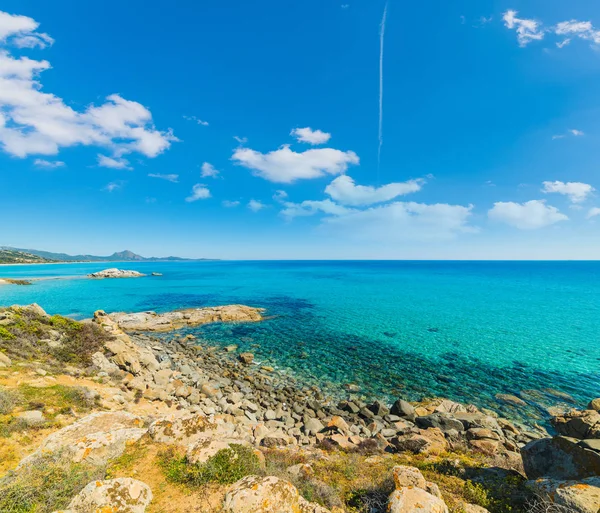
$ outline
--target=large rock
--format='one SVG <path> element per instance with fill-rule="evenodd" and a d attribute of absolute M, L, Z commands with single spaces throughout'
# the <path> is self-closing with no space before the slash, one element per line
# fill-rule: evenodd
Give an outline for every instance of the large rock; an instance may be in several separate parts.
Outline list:
<path fill-rule="evenodd" d="M 393 470 L 394 481 L 396 490 L 390 496 L 388 502 L 388 513 L 448 513 L 448 509 L 441 497 L 438 486 L 434 484 L 426 481 L 421 472 L 416 467 L 402 466 L 396 466 Z"/>
<path fill-rule="evenodd" d="M 528 486 L 533 490 L 535 494 L 548 503 L 563 507 L 570 513 L 598 513 L 600 510 L 600 477 L 593 477 L 577 481 L 560 481 L 548 479 L 543 479 L 528 482 Z"/>
<path fill-rule="evenodd" d="M 411 404 L 404 400 L 399 399 L 391 406 L 390 413 L 399 417 L 404 418 L 411 421 L 415 421 L 416 415 L 415 408 Z"/>
<path fill-rule="evenodd" d="M 12 364 L 12 362 L 10 358 L 4 354 L 5 353 L 0 352 L 0 368 L 5 367 L 10 367 Z"/>
<path fill-rule="evenodd" d="M 428 454 L 437 455 L 446 451 L 449 447 L 449 445 L 440 429 L 436 428 L 420 429 L 418 432 L 399 436 L 390 441 L 395 447 L 398 452 L 412 452 L 416 454 Z"/>
<path fill-rule="evenodd" d="M 599 412 L 600 412 L 600 398 L 596 398 L 589 402 L 587 409 L 589 410 L 593 410 Z"/>
<path fill-rule="evenodd" d="M 130 270 L 122 270 L 115 268 L 112 268 L 93 273 L 88 274 L 88 277 L 93 278 L 129 278 L 142 277 L 146 275 L 136 271 Z"/>
<path fill-rule="evenodd" d="M 119 367 L 114 363 L 108 360 L 105 355 L 101 352 L 96 352 L 91 356 L 92 363 L 95 367 L 101 371 L 105 372 L 109 374 L 114 373 L 119 371 Z"/>
<path fill-rule="evenodd" d="M 586 447 L 585 443 L 572 438 L 558 436 L 553 438 L 548 438 L 532 441 L 521 449 L 525 473 L 529 479 L 536 479 L 544 477 L 560 480 L 575 480 L 600 475 L 600 453 Z"/>
<path fill-rule="evenodd" d="M 441 499 L 441 495 L 436 484 L 427 481 L 417 467 L 414 467 L 400 465 L 393 468 L 393 477 L 396 490 L 406 487 L 414 487 L 419 488 Z"/>
<path fill-rule="evenodd" d="M 145 483 L 131 478 L 119 478 L 110 480 L 90 482 L 71 502 L 68 509 L 74 513 L 144 513 L 152 498 L 152 491 Z"/>
<path fill-rule="evenodd" d="M 433 414 L 416 418 L 415 422 L 417 426 L 424 429 L 429 428 L 438 428 L 443 432 L 447 432 L 453 430 L 461 432 L 464 431 L 464 425 L 461 421 L 454 418 L 450 414 L 442 413 L 435 413 Z"/>
<path fill-rule="evenodd" d="M 194 464 L 200 464 L 204 463 L 217 454 L 220 450 L 230 449 L 233 445 L 252 446 L 248 441 L 240 439 L 214 438 L 205 437 L 198 440 L 193 444 L 190 445 L 187 452 L 187 461 Z"/>
<path fill-rule="evenodd" d="M 174 330 L 189 326 L 196 326 L 216 322 L 256 322 L 263 319 L 261 313 L 265 310 L 260 308 L 254 308 L 243 305 L 227 305 L 218 307 L 187 309 L 159 314 L 155 312 L 125 313 L 118 313 L 110 314 L 110 318 L 124 331 L 148 331 L 161 332 Z"/>
<path fill-rule="evenodd" d="M 600 412 L 593 410 L 586 410 L 582 411 L 574 410 L 570 412 L 557 416 L 552 419 L 552 423 L 560 435 L 580 439 L 587 439 L 600 438 Z"/>
<path fill-rule="evenodd" d="M 248 476 L 235 483 L 225 497 L 224 504 L 224 512 L 230 513 L 329 513 L 326 509 L 310 503 L 301 498 L 296 488 L 289 482 L 272 476 L 266 477 Z"/>
<path fill-rule="evenodd" d="M 149 428 L 149 434 L 156 442 L 187 447 L 197 442 L 202 439 L 221 437 L 226 437 L 233 438 L 234 424 L 219 424 L 211 422 L 208 418 L 201 414 L 190 414 L 185 412 L 183 413 L 177 413 L 158 420 L 151 424 Z"/>
<path fill-rule="evenodd" d="M 19 465 L 20 468 L 33 463 L 40 457 L 59 453 L 76 463 L 85 462 L 99 465 L 106 464 L 109 460 L 120 456 L 124 451 L 127 445 L 139 440 L 147 431 L 143 426 L 143 420 L 139 417 L 126 412 L 101 412 L 92 414 L 48 436 L 34 453 L 22 460 Z"/>

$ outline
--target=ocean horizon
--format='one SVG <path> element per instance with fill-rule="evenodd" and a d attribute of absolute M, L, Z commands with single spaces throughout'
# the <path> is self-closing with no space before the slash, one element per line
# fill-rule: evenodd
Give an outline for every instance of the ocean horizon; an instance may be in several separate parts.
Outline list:
<path fill-rule="evenodd" d="M 252 350 L 258 361 L 294 376 L 302 383 L 318 386 L 331 395 L 343 397 L 349 384 L 358 387 L 365 397 L 391 399 L 401 396 L 411 400 L 440 396 L 490 409 L 514 419 L 545 424 L 550 415 L 548 409 L 560 404 L 583 406 L 600 392 L 600 341 L 597 330 L 600 307 L 600 262 L 588 261 L 257 261 L 208 260 L 176 262 L 107 262 L 1 266 L 0 277 L 36 280 L 29 286 L 0 286 L 0 305 L 39 303 L 47 312 L 82 319 L 91 317 L 95 310 L 136 312 L 149 310 L 160 311 L 238 303 L 265 308 L 268 319 L 258 324 L 215 324 L 182 331 L 196 335 L 200 343 L 221 346 L 236 344 L 243 350 Z M 114 280 L 87 280 L 86 274 L 114 266 L 163 275 Z M 523 404 L 499 399 L 498 393 L 519 397 Z"/>

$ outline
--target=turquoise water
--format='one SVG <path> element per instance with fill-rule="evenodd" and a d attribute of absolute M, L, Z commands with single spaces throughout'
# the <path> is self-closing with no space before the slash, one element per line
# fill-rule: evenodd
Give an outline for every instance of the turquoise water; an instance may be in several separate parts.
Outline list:
<path fill-rule="evenodd" d="M 211 344 L 236 344 L 253 351 L 258 359 L 335 393 L 348 383 L 356 383 L 367 397 L 393 397 L 402 395 L 411 399 L 439 395 L 499 410 L 508 415 L 519 416 L 520 412 L 494 399 L 496 393 L 521 394 L 528 401 L 527 415 L 546 419 L 545 408 L 561 401 L 550 388 L 570 395 L 579 407 L 600 394 L 600 263 L 592 262 L 203 262 L 38 265 L 34 266 L 0 266 L 1 277 L 76 277 L 80 279 L 47 279 L 30 286 L 0 286 L 0 305 L 38 303 L 48 311 L 82 318 L 91 316 L 95 309 L 110 311 L 172 310 L 177 308 L 239 303 L 265 308 L 274 318 L 258 324 L 204 326 L 193 331 Z M 160 277 L 120 280 L 87 280 L 84 275 L 110 266 L 164 274 Z"/>

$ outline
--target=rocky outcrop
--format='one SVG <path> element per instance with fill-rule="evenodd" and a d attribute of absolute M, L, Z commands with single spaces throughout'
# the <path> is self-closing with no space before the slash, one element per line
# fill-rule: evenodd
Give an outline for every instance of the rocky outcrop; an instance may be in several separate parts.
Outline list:
<path fill-rule="evenodd" d="M 414 513 L 418 511 L 420 513 L 448 513 L 448 508 L 442 499 L 438 488 L 435 484 L 428 482 L 417 468 L 406 466 L 396 466 L 393 471 L 395 490 L 390 496 L 388 502 L 388 513 Z"/>
<path fill-rule="evenodd" d="M 530 489 L 547 504 L 553 504 L 561 507 L 570 513 L 598 513 L 600 510 L 600 477 L 593 477 L 576 481 L 560 481 L 548 479 L 542 479 L 529 482 Z"/>
<path fill-rule="evenodd" d="M 163 332 L 215 322 L 256 322 L 262 320 L 262 313 L 265 309 L 248 307 L 244 305 L 227 305 L 218 307 L 187 309 L 159 314 L 155 312 L 125 313 L 118 313 L 110 314 L 110 318 L 124 331 L 144 331 Z"/>
<path fill-rule="evenodd" d="M 300 496 L 298 491 L 290 482 L 274 477 L 248 476 L 235 483 L 225 497 L 223 510 L 227 513 L 329 513 L 328 510 L 305 500 Z"/>
<path fill-rule="evenodd" d="M 99 272 L 91 273 L 87 275 L 90 278 L 95 278 L 99 279 L 104 278 L 134 278 L 146 276 L 146 275 L 136 271 L 130 270 L 122 270 L 115 268 L 111 268 Z"/>
<path fill-rule="evenodd" d="M 142 482 L 131 478 L 118 478 L 109 480 L 90 482 L 71 502 L 68 509 L 74 513 L 144 513 L 152 498 L 152 492 L 149 486 Z"/>
<path fill-rule="evenodd" d="M 600 412 L 593 409 L 580 411 L 576 410 L 561 415 L 555 416 L 552 420 L 552 424 L 560 435 L 580 439 L 600 439 Z"/>
<path fill-rule="evenodd" d="M 67 458 L 74 463 L 84 462 L 99 465 L 105 464 L 111 459 L 118 457 L 123 453 L 127 445 L 140 439 L 147 431 L 143 426 L 143 420 L 139 417 L 126 412 L 99 412 L 90 415 L 52 434 L 46 438 L 35 452 L 21 461 L 18 468 L 23 468 L 30 464 L 35 463 L 40 457 L 57 454 Z"/>

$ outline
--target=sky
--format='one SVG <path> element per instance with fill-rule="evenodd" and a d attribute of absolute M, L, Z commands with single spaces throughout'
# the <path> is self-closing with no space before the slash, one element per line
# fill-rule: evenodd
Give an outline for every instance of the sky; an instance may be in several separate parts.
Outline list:
<path fill-rule="evenodd" d="M 560 0 L 466 0 L 407 3 L 396 0 L 272 0 L 212 2 L 135 0 L 99 2 L 4 0 L 0 14 L 0 245 L 74 253 L 106 254 L 127 249 L 146 256 L 240 259 L 596 259 L 600 257 L 600 86 L 600 4 L 589 0 L 573 3 Z"/>

